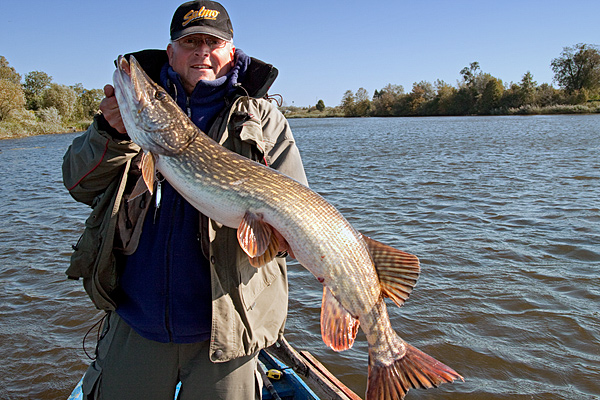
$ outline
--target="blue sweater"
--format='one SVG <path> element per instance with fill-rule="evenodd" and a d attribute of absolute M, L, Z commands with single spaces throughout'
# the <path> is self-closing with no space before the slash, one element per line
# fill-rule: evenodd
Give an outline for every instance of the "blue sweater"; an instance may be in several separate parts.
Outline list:
<path fill-rule="evenodd" d="M 202 253 L 199 232 L 199 213 L 164 180 L 161 184 L 161 200 L 158 208 L 154 199 L 145 219 L 139 245 L 135 253 L 128 257 L 120 282 L 123 296 L 116 311 L 137 333 L 148 339 L 160 342 L 190 343 L 208 340 L 210 336 L 212 313 L 211 305 L 212 301 L 209 263 Z M 227 75 L 214 81 L 200 81 L 189 98 L 184 91 L 180 78 L 167 63 L 161 71 L 161 83 L 173 96 L 179 105 L 199 128 L 206 132 L 216 116 L 225 106 L 225 97 L 233 91 L 236 83 L 242 80 L 251 59 L 242 52 L 236 49 L 236 64 Z"/>

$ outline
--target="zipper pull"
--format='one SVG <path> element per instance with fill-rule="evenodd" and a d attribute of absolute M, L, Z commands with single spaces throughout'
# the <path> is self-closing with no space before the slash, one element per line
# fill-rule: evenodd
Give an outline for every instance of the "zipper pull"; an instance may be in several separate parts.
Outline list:
<path fill-rule="evenodd" d="M 154 218 L 153 222 L 156 223 L 156 219 L 158 211 L 161 205 L 161 201 L 162 195 L 161 191 L 162 185 L 162 180 L 165 179 L 161 176 L 160 175 L 159 177 L 157 173 L 157 180 L 156 179 L 157 184 L 155 194 L 155 203 Z"/>
<path fill-rule="evenodd" d="M 157 181 L 156 195 L 155 198 L 155 208 L 160 208 L 161 202 L 161 189 L 162 183 L 161 181 Z"/>

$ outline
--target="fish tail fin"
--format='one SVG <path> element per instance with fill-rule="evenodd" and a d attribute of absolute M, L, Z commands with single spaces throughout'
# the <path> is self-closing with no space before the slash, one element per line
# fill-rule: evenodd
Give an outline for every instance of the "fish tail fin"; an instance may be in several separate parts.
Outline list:
<path fill-rule="evenodd" d="M 409 344 L 405 343 L 406 349 L 405 354 L 388 365 L 375 361 L 373 356 L 369 355 L 369 370 L 366 400 L 390 399 L 397 400 L 403 399 L 410 388 L 422 388 L 426 389 L 436 387 L 443 383 L 448 383 L 460 379 L 464 381 L 463 377 L 449 367 Z"/>

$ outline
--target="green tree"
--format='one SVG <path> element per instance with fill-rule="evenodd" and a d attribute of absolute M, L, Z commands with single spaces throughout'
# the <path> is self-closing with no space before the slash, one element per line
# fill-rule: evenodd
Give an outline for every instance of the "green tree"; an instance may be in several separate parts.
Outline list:
<path fill-rule="evenodd" d="M 468 67 L 464 67 L 460 72 L 460 73 L 463 77 L 463 81 L 468 85 L 472 85 L 474 82 L 476 77 L 480 72 L 480 67 L 478 62 L 472 62 Z"/>
<path fill-rule="evenodd" d="M 452 114 L 452 104 L 454 100 L 456 93 L 456 89 L 452 86 L 444 81 L 437 79 L 434 85 L 436 91 L 436 95 L 434 99 L 432 105 L 436 115 L 448 115 Z"/>
<path fill-rule="evenodd" d="M 498 109 L 500 106 L 504 88 L 501 80 L 493 78 L 488 81 L 484 90 L 480 101 L 479 110 L 480 114 L 490 114 L 494 110 Z"/>
<path fill-rule="evenodd" d="M 600 89 L 600 51 L 598 46 L 594 45 L 580 43 L 573 46 L 564 48 L 560 56 L 552 60 L 551 65 L 554 75 L 554 79 L 558 84 L 562 88 L 570 94 L 576 91 L 584 89 L 594 93 Z"/>
<path fill-rule="evenodd" d="M 52 81 L 52 77 L 41 71 L 32 71 L 26 74 L 25 74 L 23 87 L 26 100 L 27 108 L 33 110 L 38 110 L 42 105 L 42 99 L 44 91 L 48 89 Z"/>
<path fill-rule="evenodd" d="M 517 83 L 512 83 L 509 88 L 504 91 L 501 101 L 501 107 L 507 110 L 511 108 L 518 108 L 522 106 L 523 102 L 521 94 L 521 88 Z"/>
<path fill-rule="evenodd" d="M 0 79 L 0 121 L 5 119 L 13 112 L 24 108 L 25 102 L 25 97 L 20 83 L 16 83 L 8 79 Z"/>
<path fill-rule="evenodd" d="M 561 101 L 561 91 L 553 87 L 547 83 L 543 83 L 536 88 L 535 103 L 542 107 L 544 107 L 559 104 Z"/>
<path fill-rule="evenodd" d="M 315 106 L 318 111 L 321 112 L 325 110 L 325 105 L 323 100 L 322 99 L 317 102 L 316 106 Z"/>
<path fill-rule="evenodd" d="M 523 104 L 527 105 L 531 105 L 535 104 L 536 94 L 537 82 L 533 80 L 533 76 L 530 71 L 528 71 L 523 77 L 521 81 L 520 90 Z"/>
<path fill-rule="evenodd" d="M 43 108 L 55 107 L 59 112 L 64 121 L 69 121 L 74 112 L 77 99 L 77 95 L 74 89 L 65 85 L 60 85 L 53 82 L 43 95 Z"/>
<path fill-rule="evenodd" d="M 5 79 L 11 82 L 16 84 L 20 84 L 21 78 L 20 74 L 18 74 L 14 68 L 10 66 L 8 61 L 4 56 L 0 56 L 0 79 Z"/>
<path fill-rule="evenodd" d="M 469 87 L 463 86 L 458 88 L 452 99 L 452 103 L 450 109 L 450 115 L 471 115 L 476 113 L 477 93 L 475 89 Z"/>
<path fill-rule="evenodd" d="M 97 113 L 99 109 L 99 105 L 101 101 L 104 97 L 104 93 L 102 89 L 81 89 L 77 86 L 72 86 L 72 87 L 78 95 L 75 107 L 74 116 L 78 119 L 88 119 L 92 118 Z"/>

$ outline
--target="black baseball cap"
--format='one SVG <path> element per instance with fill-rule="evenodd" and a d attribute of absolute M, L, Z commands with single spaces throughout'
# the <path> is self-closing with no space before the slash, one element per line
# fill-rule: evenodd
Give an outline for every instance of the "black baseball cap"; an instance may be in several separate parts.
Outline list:
<path fill-rule="evenodd" d="M 228 14 L 225 8 L 217 2 L 211 1 L 191 1 L 180 5 L 175 12 L 171 23 L 170 30 L 171 41 L 177 40 L 185 36 L 198 33 L 211 35 L 224 40 L 232 40 L 233 36 L 233 28 Z"/>

